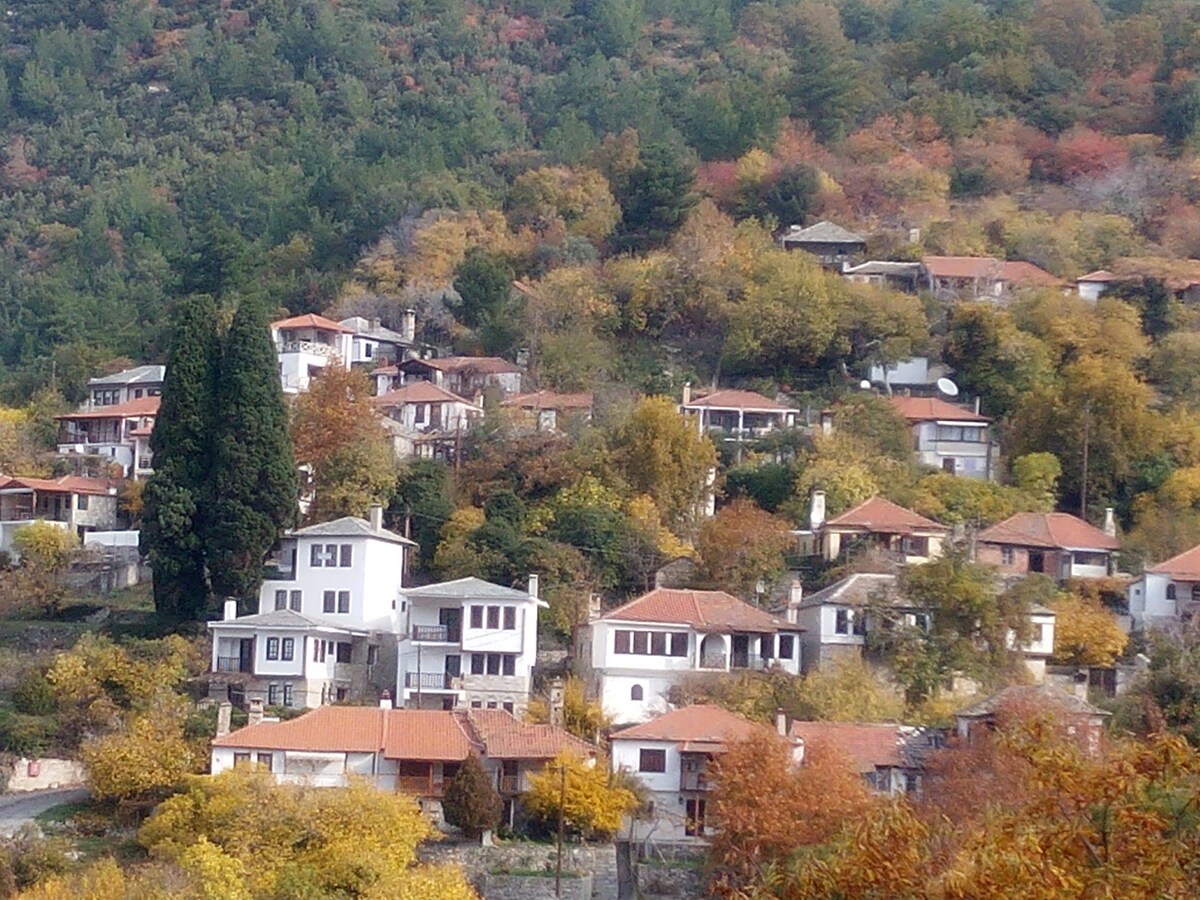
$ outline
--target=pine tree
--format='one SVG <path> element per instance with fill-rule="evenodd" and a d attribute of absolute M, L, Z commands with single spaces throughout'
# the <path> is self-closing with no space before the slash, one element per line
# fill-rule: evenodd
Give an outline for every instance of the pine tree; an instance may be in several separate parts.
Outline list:
<path fill-rule="evenodd" d="M 152 567 L 155 607 L 161 615 L 190 620 L 201 616 L 208 597 L 205 557 L 203 515 L 208 506 L 208 490 L 212 459 L 212 431 L 215 420 L 216 377 L 220 354 L 215 303 L 206 296 L 195 296 L 184 302 L 178 315 L 164 383 L 162 400 L 150 442 L 156 470 L 146 484 L 140 534 L 141 549 Z"/>
<path fill-rule="evenodd" d="M 281 391 L 275 350 L 270 341 L 265 307 L 260 301 L 244 300 L 237 310 L 226 339 L 217 393 L 219 415 L 213 452 L 212 511 L 205 538 L 212 589 L 221 595 L 250 599 L 261 583 L 263 558 L 282 532 L 296 523 L 298 487 L 292 444 L 288 432 L 288 413 Z"/>
<path fill-rule="evenodd" d="M 492 780 L 476 756 L 469 756 L 446 788 L 443 804 L 444 814 L 448 823 L 460 828 L 467 837 L 477 838 L 486 830 L 495 829 L 500 822 L 502 811 L 502 802 Z"/>

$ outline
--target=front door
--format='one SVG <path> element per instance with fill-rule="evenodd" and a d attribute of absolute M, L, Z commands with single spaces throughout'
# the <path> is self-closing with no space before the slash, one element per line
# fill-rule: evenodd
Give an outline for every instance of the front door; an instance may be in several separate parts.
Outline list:
<path fill-rule="evenodd" d="M 1041 551 L 1029 551 L 1028 556 L 1028 571 L 1032 572 L 1045 573 L 1045 554 Z"/>
<path fill-rule="evenodd" d="M 239 671 L 248 673 L 253 671 L 254 648 L 254 638 L 244 638 L 239 641 Z"/>
<path fill-rule="evenodd" d="M 749 651 L 750 639 L 749 635 L 743 634 L 734 634 L 732 638 L 732 659 L 731 664 L 733 668 L 747 668 L 749 663 Z"/>
<path fill-rule="evenodd" d="M 458 643 L 461 639 L 461 629 L 462 611 L 461 607 L 439 608 L 439 624 L 447 628 L 447 642 Z"/>
<path fill-rule="evenodd" d="M 685 835 L 695 837 L 702 837 L 705 831 L 706 801 L 702 799 L 687 799 L 686 804 L 686 812 Z"/>

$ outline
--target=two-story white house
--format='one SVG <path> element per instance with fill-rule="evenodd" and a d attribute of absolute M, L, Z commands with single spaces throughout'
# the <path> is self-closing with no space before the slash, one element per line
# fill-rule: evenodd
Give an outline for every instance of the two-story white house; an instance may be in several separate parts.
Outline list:
<path fill-rule="evenodd" d="M 85 409 L 94 410 L 148 397 L 157 397 L 161 395 L 165 374 L 165 365 L 142 365 L 109 375 L 90 378 L 87 385 L 88 397 Z"/>
<path fill-rule="evenodd" d="M 382 509 L 374 507 L 370 521 L 350 516 L 292 531 L 281 542 L 274 564 L 261 586 L 257 612 L 239 617 L 235 600 L 226 601 L 224 619 L 208 624 L 213 639 L 209 693 L 242 701 L 259 699 L 269 706 L 311 707 L 343 700 L 377 696 L 383 690 L 395 691 L 397 637 L 403 628 L 402 580 L 413 541 L 382 528 Z"/>
<path fill-rule="evenodd" d="M 733 743 L 755 739 L 787 741 L 791 747 L 793 759 L 799 763 L 801 742 L 786 735 L 786 725 L 780 713 L 776 731 L 713 705 L 695 705 L 681 708 L 610 734 L 612 772 L 626 771 L 641 780 L 650 798 L 646 814 L 632 820 L 621 832 L 631 833 L 634 840 L 654 839 L 685 842 L 701 841 L 712 832 L 707 808 L 716 780 L 713 773 L 713 760 Z M 771 799 L 765 796 L 762 801 L 768 805 Z"/>
<path fill-rule="evenodd" d="M 1129 585 L 1127 597 L 1133 627 L 1139 629 L 1150 627 L 1177 627 L 1190 621 L 1200 609 L 1200 546 L 1196 546 L 1161 563 L 1146 568 L 1142 575 Z"/>
<path fill-rule="evenodd" d="M 152 475 L 153 467 L 149 441 L 161 399 L 160 395 L 156 393 L 112 404 L 105 404 L 54 417 L 59 424 L 57 453 L 77 463 L 79 469 L 98 469 L 103 476 L 105 468 L 119 471 L 123 477 L 138 479 Z"/>
<path fill-rule="evenodd" d="M 824 511 L 823 492 L 813 492 L 822 495 L 819 502 L 815 495 L 810 507 L 810 523 L 814 523 L 812 534 L 814 555 L 820 555 L 828 561 L 851 557 L 859 553 L 874 550 L 882 552 L 903 564 L 921 564 L 942 555 L 942 546 L 948 535 L 947 527 L 881 497 L 873 497 L 837 516 L 821 521 L 816 514 Z"/>
<path fill-rule="evenodd" d="M 975 411 L 956 406 L 937 397 L 894 396 L 889 398 L 893 406 L 911 427 L 914 437 L 916 458 L 920 464 L 930 466 L 952 474 L 987 481 L 994 480 L 999 449 L 991 437 L 991 420 Z"/>
<path fill-rule="evenodd" d="M 444 357 L 410 358 L 391 366 L 380 367 L 371 373 L 376 383 L 376 393 L 380 395 L 400 387 L 422 382 L 428 382 L 461 397 L 477 401 L 489 387 L 506 397 L 520 394 L 523 376 L 521 369 L 504 359 L 497 357 L 472 357 L 450 356 Z"/>
<path fill-rule="evenodd" d="M 496 585 L 477 578 L 464 578 L 442 583 L 405 589 L 401 610 L 403 625 L 399 645 L 397 679 L 402 703 L 406 708 L 449 709 L 464 706 L 474 709 L 501 709 L 521 716 L 530 697 L 532 670 L 536 662 L 538 611 L 548 607 L 538 596 L 538 577 L 531 574 L 526 591 Z"/>
<path fill-rule="evenodd" d="M 595 619 L 579 631 L 577 655 L 588 666 L 590 686 L 606 712 L 617 724 L 640 722 L 669 710 L 669 690 L 686 675 L 775 668 L 794 674 L 801 670 L 800 628 L 722 591 L 674 590 L 661 587 Z"/>
<path fill-rule="evenodd" d="M 389 426 L 397 457 L 414 456 L 421 458 L 452 459 L 460 441 L 483 417 L 484 411 L 481 406 L 430 382 L 419 381 L 371 398 L 371 402 L 393 425 Z"/>
<path fill-rule="evenodd" d="M 114 530 L 118 522 L 117 481 L 76 476 L 65 476 L 57 479 L 7 478 L 0 476 L 0 551 L 12 552 L 14 535 L 22 528 L 34 522 L 46 522 L 71 532 L 84 543 L 89 532 Z"/>
<path fill-rule="evenodd" d="M 308 391 L 312 379 L 330 365 L 350 369 L 353 356 L 354 329 L 316 314 L 306 314 L 272 322 L 270 326 L 271 336 L 276 348 L 283 393 L 296 394 Z"/>
<path fill-rule="evenodd" d="M 732 389 L 719 389 L 704 393 L 693 392 L 691 384 L 684 384 L 679 411 L 694 424 L 699 434 L 711 434 L 717 440 L 735 444 L 740 459 L 742 444 L 765 436 L 773 431 L 795 427 L 797 410 L 756 392 Z"/>
<path fill-rule="evenodd" d="M 355 366 L 376 368 L 387 365 L 393 365 L 404 357 L 415 346 L 416 315 L 414 309 L 407 309 L 403 315 L 401 331 L 397 332 L 382 325 L 379 319 L 356 316 L 341 320 L 339 324 L 351 330 L 352 334 L 351 342 L 350 363 Z"/>

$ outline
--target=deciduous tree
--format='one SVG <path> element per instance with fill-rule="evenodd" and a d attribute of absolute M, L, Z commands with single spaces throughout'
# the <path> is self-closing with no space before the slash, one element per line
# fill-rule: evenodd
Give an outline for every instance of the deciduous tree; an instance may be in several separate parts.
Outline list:
<path fill-rule="evenodd" d="M 563 752 L 549 762 L 541 773 L 530 776 L 530 788 L 523 799 L 529 813 L 548 823 L 554 823 L 561 808 L 566 828 L 585 837 L 605 837 L 613 835 L 620 827 L 623 816 L 638 806 L 638 798 L 630 790 L 614 784 L 604 762 L 585 760 L 569 752 Z M 562 782 L 565 769 L 565 792 Z"/>
<path fill-rule="evenodd" d="M 1061 664 L 1084 666 L 1112 666 L 1124 651 L 1128 638 L 1113 614 L 1096 601 L 1079 597 L 1073 594 L 1062 594 L 1055 600 L 1053 607 L 1055 615 L 1054 661 Z"/>
<path fill-rule="evenodd" d="M 769 592 L 786 574 L 785 554 L 792 542 L 788 523 L 760 509 L 753 501 L 738 499 L 720 509 L 715 516 L 704 521 L 700 527 L 697 542 L 701 575 L 708 583 L 741 597 L 749 597 L 764 590 Z"/>

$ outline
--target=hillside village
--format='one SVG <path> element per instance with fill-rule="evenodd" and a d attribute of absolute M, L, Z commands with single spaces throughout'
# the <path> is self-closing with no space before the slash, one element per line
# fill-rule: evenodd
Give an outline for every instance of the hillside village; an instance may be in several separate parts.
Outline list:
<path fill-rule="evenodd" d="M 1182 0 L 693 0 L 374 3 L 32 0 L 0 18 L 0 220 L 0 898 L 113 900 L 794 898 L 1193 897 L 1200 879 L 1200 629 L 1200 168 L 1200 7 Z"/>

